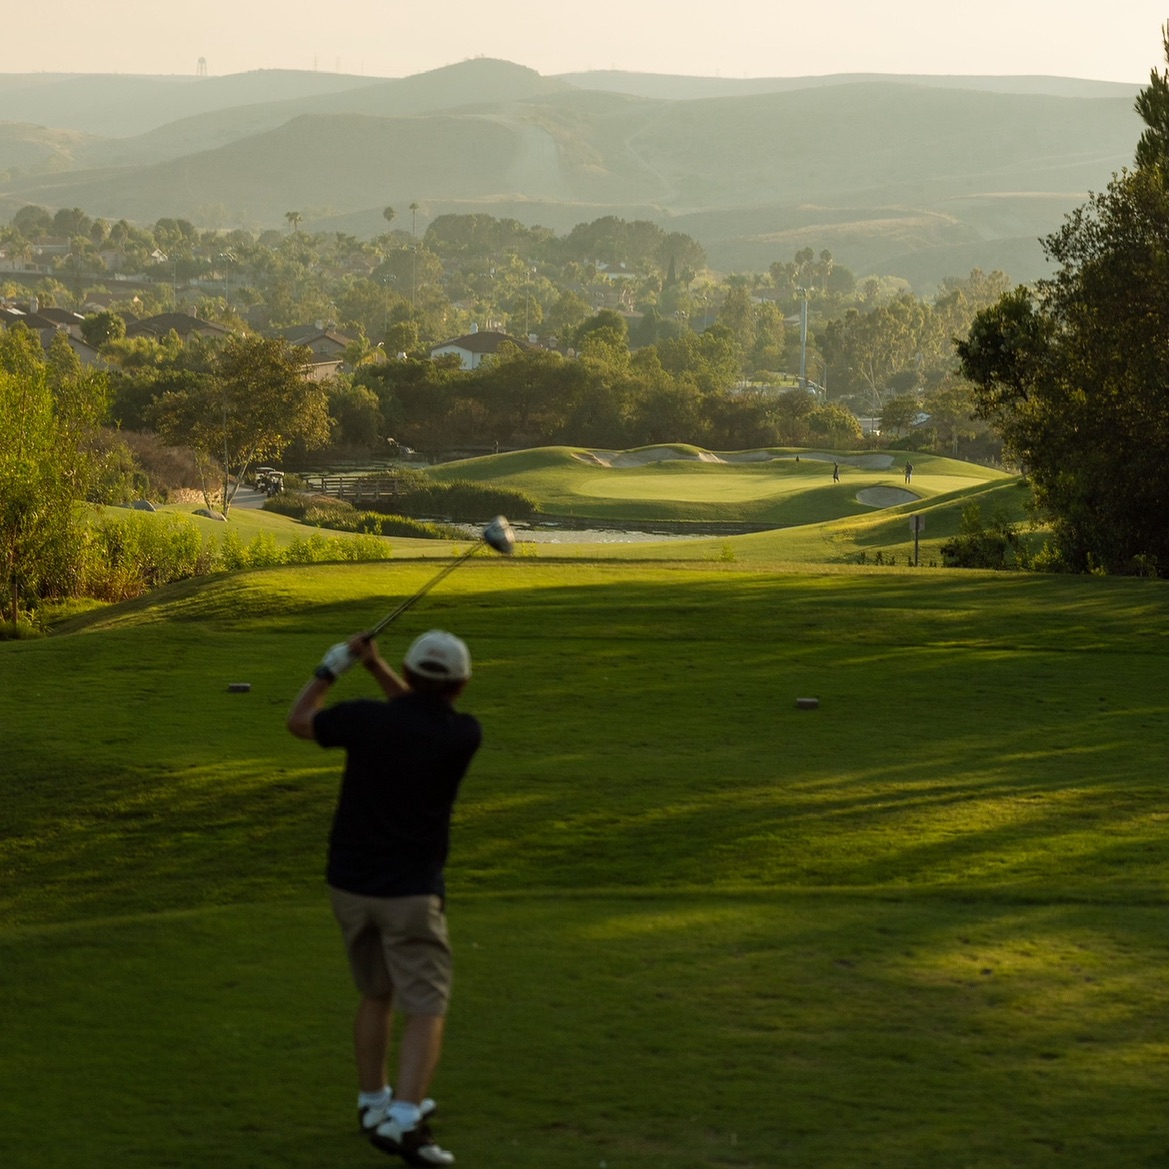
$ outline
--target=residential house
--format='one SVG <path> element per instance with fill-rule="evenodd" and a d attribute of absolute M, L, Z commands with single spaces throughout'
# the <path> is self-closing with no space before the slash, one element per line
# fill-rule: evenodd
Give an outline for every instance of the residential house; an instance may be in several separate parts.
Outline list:
<path fill-rule="evenodd" d="M 337 375 L 343 366 L 343 360 L 339 357 L 326 357 L 315 354 L 305 366 L 305 376 L 307 380 L 317 382 L 325 381 Z"/>
<path fill-rule="evenodd" d="M 502 345 L 506 343 L 514 345 L 522 349 L 531 349 L 536 348 L 530 342 L 498 331 L 490 330 L 481 331 L 474 329 L 471 333 L 442 343 L 430 349 L 431 358 L 451 354 L 458 355 L 462 369 L 471 370 L 478 368 L 484 359 L 489 359 L 499 352 Z"/>
<path fill-rule="evenodd" d="M 213 337 L 225 337 L 231 335 L 232 330 L 217 323 L 201 319 L 189 313 L 175 312 L 168 312 L 144 318 L 127 325 L 126 336 L 131 337 L 152 336 L 158 338 L 164 337 L 173 329 L 181 339 L 186 340 L 193 332 Z"/>
<path fill-rule="evenodd" d="M 72 315 L 67 310 L 45 309 L 30 311 L 36 303 L 34 299 L 31 305 L 22 308 L 8 304 L 0 304 L 0 328 L 22 324 L 37 334 L 43 348 L 47 352 L 58 334 L 65 336 L 71 348 L 85 366 L 106 367 L 97 350 L 81 339 L 79 331 L 75 334 L 68 323 L 55 319 L 63 314 L 67 317 Z"/>
<path fill-rule="evenodd" d="M 332 324 L 320 321 L 311 324 L 266 330 L 265 335 L 271 337 L 282 337 L 292 345 L 308 347 L 317 357 L 335 357 L 341 355 L 354 342 L 354 338 L 336 331 Z"/>
<path fill-rule="evenodd" d="M 81 326 L 85 319 L 83 315 L 68 309 L 52 307 L 41 307 L 36 310 L 41 317 L 54 322 L 60 327 L 66 329 L 72 338 L 82 339 Z"/>

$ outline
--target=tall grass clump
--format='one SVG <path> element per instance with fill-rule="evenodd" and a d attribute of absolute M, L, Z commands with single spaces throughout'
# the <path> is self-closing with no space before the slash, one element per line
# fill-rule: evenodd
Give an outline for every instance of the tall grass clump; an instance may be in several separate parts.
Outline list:
<path fill-rule="evenodd" d="M 364 535 L 343 539 L 325 536 L 316 531 L 304 539 L 296 538 L 284 549 L 281 564 L 307 564 L 340 561 L 360 562 L 390 559 L 392 554 L 389 545 L 376 536 Z"/>
<path fill-rule="evenodd" d="M 77 576 L 72 593 L 112 602 L 133 598 L 166 584 L 214 571 L 216 558 L 214 549 L 206 545 L 196 525 L 185 517 L 174 515 L 145 515 L 132 512 L 119 516 L 106 515 L 79 533 Z"/>
<path fill-rule="evenodd" d="M 329 537 L 315 531 L 306 537 L 294 537 L 291 542 L 282 547 L 271 533 L 259 533 L 246 543 L 235 529 L 228 529 L 220 538 L 217 548 L 217 566 L 226 570 L 261 568 L 295 564 L 312 564 L 343 561 L 354 562 L 387 560 L 393 556 L 389 544 L 375 536 Z"/>
<path fill-rule="evenodd" d="M 461 539 L 465 534 L 457 528 L 450 525 L 420 520 L 396 514 L 385 514 L 374 511 L 352 511 L 347 514 L 311 509 L 305 513 L 304 522 L 312 527 L 382 536 L 393 536 L 426 539 Z"/>
<path fill-rule="evenodd" d="M 443 516 L 464 522 L 486 521 L 501 513 L 517 520 L 530 520 L 539 508 L 534 497 L 523 491 L 460 480 L 449 483 L 431 482 L 419 476 L 411 476 L 397 496 L 380 504 L 375 502 L 364 512 L 359 512 L 349 502 L 326 495 L 286 492 L 265 501 L 264 510 L 298 520 L 311 526 L 353 531 L 376 531 L 371 520 L 364 528 L 355 526 L 358 516 L 378 515 L 397 522 L 397 529 L 382 528 L 382 534 L 429 538 L 451 538 L 453 533 L 437 528 L 408 528 L 408 521 L 423 517 Z"/>
<path fill-rule="evenodd" d="M 307 523 L 306 517 L 310 512 L 316 517 L 331 516 L 337 518 L 353 514 L 355 510 L 352 504 L 328 495 L 290 491 L 286 491 L 266 500 L 263 505 L 263 510 Z"/>
<path fill-rule="evenodd" d="M 446 516 L 465 522 L 487 521 L 502 513 L 514 520 L 530 520 L 537 510 L 537 501 L 524 491 L 461 480 L 446 483 L 426 482 L 407 488 L 385 507 L 406 516 Z"/>

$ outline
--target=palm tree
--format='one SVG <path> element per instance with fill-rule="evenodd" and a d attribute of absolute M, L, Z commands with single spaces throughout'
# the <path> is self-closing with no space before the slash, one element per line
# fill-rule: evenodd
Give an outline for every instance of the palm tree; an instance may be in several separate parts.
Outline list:
<path fill-rule="evenodd" d="M 408 204 L 412 215 L 412 229 L 413 245 L 412 268 L 411 295 L 411 304 L 412 310 L 415 306 L 416 292 L 417 254 L 416 223 L 416 212 L 420 208 L 420 204 L 415 201 Z"/>
<path fill-rule="evenodd" d="M 296 211 L 288 211 L 283 215 L 290 225 L 290 229 L 297 233 L 299 224 L 303 218 L 300 212 Z"/>
<path fill-rule="evenodd" d="M 382 213 L 388 225 L 392 222 L 396 216 L 395 209 L 391 206 L 386 206 Z"/>

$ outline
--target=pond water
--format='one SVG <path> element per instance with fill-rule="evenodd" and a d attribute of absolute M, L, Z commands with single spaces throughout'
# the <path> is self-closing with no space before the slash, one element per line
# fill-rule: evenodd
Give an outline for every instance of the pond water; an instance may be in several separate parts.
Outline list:
<path fill-rule="evenodd" d="M 593 528 L 551 525 L 531 526 L 518 523 L 513 525 L 518 543 L 563 544 L 622 544 L 690 541 L 711 538 L 715 536 L 731 534 L 724 530 L 699 532 L 648 531 L 639 529 L 609 528 Z M 471 538 L 481 534 L 483 528 L 473 525 L 455 524 Z"/>
<path fill-rule="evenodd" d="M 611 543 L 615 544 L 684 541 L 710 538 L 709 534 L 699 533 L 680 533 L 650 532 L 635 530 L 597 529 L 563 529 L 543 527 L 531 528 L 516 527 L 517 541 L 547 544 Z"/>

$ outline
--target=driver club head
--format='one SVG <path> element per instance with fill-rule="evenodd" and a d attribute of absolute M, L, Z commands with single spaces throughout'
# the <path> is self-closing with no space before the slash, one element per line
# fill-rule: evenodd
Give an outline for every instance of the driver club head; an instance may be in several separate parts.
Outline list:
<path fill-rule="evenodd" d="M 482 538 L 493 550 L 505 555 L 509 555 L 513 552 L 515 543 L 515 533 L 506 517 L 499 515 L 494 518 L 483 531 Z"/>

